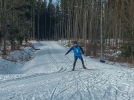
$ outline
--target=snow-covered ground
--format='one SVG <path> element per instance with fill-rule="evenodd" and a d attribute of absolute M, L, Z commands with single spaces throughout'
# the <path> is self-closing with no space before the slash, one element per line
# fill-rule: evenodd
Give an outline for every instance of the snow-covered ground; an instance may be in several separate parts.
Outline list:
<path fill-rule="evenodd" d="M 118 64 L 111 65 L 109 64 L 99 62 L 99 60 L 90 58 L 91 57 L 83 57 L 87 68 L 91 68 L 93 70 L 87 70 L 81 69 L 82 67 L 80 60 L 77 62 L 75 71 L 70 71 L 72 70 L 73 58 L 73 52 L 69 53 L 66 57 L 64 54 L 69 49 L 59 44 L 61 43 L 54 41 L 44 41 L 38 42 L 34 41 L 31 43 L 33 43 L 35 47 L 41 49 L 34 53 L 34 58 L 22 64 L 19 62 L 8 62 L 7 65 L 12 65 L 8 74 L 4 73 L 4 71 L 0 71 L 0 100 L 134 100 L 134 69 L 126 67 L 122 67 Z M 0 57 L 0 62 L 3 63 L 4 59 L 3 61 Z"/>

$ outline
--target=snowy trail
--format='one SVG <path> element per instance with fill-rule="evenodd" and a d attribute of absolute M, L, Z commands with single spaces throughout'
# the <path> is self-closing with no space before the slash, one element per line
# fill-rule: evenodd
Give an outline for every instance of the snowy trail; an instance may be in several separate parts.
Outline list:
<path fill-rule="evenodd" d="M 64 56 L 64 55 L 68 49 L 62 46 L 57 42 L 53 41 L 43 41 L 41 42 L 36 44 L 41 50 L 36 52 L 36 57 L 30 61 L 26 63 L 25 64 L 21 70 L 21 73 L 19 74 L 4 75 L 0 75 L 0 100 L 134 100 L 134 71 L 133 69 L 125 68 L 118 66 L 101 63 L 95 59 L 92 59 L 87 57 L 86 59 L 86 63 L 87 63 L 86 67 L 94 69 L 95 70 L 88 70 L 80 69 L 82 66 L 80 60 L 76 63 L 76 67 L 77 71 L 70 71 L 72 68 L 73 55 L 72 52 L 66 56 Z"/>

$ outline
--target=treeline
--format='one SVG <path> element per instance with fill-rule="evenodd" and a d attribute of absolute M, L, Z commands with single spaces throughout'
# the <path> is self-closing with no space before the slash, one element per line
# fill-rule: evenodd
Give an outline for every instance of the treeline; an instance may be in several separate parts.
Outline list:
<path fill-rule="evenodd" d="M 1 47 L 2 54 L 6 55 L 7 53 L 7 46 L 10 45 L 11 45 L 11 50 L 19 49 L 15 46 L 20 45 L 22 45 L 22 43 L 25 39 L 26 42 L 31 39 L 52 39 L 50 38 L 54 37 L 54 30 L 52 30 L 52 27 L 56 21 L 56 16 L 55 18 L 54 13 L 56 13 L 56 7 L 52 4 L 52 0 L 51 0 L 48 2 L 41 0 L 0 0 L 0 49 Z M 58 12 L 58 8 L 57 6 L 57 10 Z"/>
<path fill-rule="evenodd" d="M 64 37 L 68 39 L 69 40 L 76 40 L 80 42 L 84 47 L 88 55 L 96 57 L 102 57 L 102 59 L 107 59 L 116 61 L 120 60 L 124 62 L 125 61 L 133 62 L 134 64 L 134 58 L 133 60 L 134 54 L 134 5 L 134 1 L 132 0 L 102 0 L 102 3 L 101 0 L 61 0 L 62 15 L 60 17 L 60 23 L 56 24 L 55 28 L 56 28 L 58 34 L 64 38 Z M 116 51 L 121 51 L 121 55 L 119 52 Z M 116 54 L 114 55 L 109 55 L 111 54 Z"/>
<path fill-rule="evenodd" d="M 53 0 L 49 0 L 47 3 L 46 0 L 0 0 L 0 31 L 1 47 L 3 44 L 3 51 L 6 55 L 6 40 L 10 41 L 11 47 L 13 49 L 15 49 L 15 43 L 23 44 L 22 43 L 23 40 L 27 41 L 29 39 L 43 39 L 48 40 L 52 39 L 59 40 L 65 39 L 69 40 L 69 44 L 73 40 L 77 40 L 83 46 L 85 50 L 87 55 L 93 56 L 95 57 L 99 57 L 111 60 L 121 60 L 121 58 L 123 62 L 125 57 L 127 60 L 133 62 L 134 52 L 134 5 L 134 0 L 101 0 L 86 0 L 57 0 L 57 3 L 53 3 L 52 4 Z M 110 54 L 117 53 L 117 51 L 121 51 L 120 57 L 115 56 L 111 56 Z"/>
<path fill-rule="evenodd" d="M 26 2 L 25 0 L 21 1 L 22 0 L 17 1 L 19 0 L 0 0 L 0 33 L 1 47 L 2 51 L 3 49 L 3 54 L 6 54 L 6 44 L 7 40 L 10 42 L 12 50 L 13 48 L 14 50 L 15 41 L 17 41 L 21 44 L 23 40 L 23 39 L 27 40 L 30 32 L 31 32 L 32 25 L 31 24 L 31 16 L 30 11 L 31 13 L 30 5 L 31 7 L 30 2 Z"/>

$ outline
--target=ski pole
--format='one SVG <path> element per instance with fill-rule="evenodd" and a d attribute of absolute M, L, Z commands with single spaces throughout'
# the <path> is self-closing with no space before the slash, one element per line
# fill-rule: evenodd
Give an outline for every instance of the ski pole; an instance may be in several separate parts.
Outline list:
<path fill-rule="evenodd" d="M 66 56 L 71 63 L 72 61 L 67 57 L 69 56 Z"/>
<path fill-rule="evenodd" d="M 85 63 L 87 66 L 86 60 L 86 56 L 85 59 Z"/>

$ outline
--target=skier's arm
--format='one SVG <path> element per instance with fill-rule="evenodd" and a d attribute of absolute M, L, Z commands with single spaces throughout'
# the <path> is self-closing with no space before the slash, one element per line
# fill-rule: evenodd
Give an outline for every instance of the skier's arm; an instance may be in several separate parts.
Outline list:
<path fill-rule="evenodd" d="M 82 47 L 80 45 L 80 49 L 82 52 L 83 55 L 84 53 L 84 51 Z"/>
<path fill-rule="evenodd" d="M 73 51 L 73 45 L 67 52 L 65 55 L 67 55 L 72 49 Z"/>

